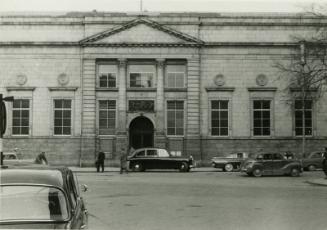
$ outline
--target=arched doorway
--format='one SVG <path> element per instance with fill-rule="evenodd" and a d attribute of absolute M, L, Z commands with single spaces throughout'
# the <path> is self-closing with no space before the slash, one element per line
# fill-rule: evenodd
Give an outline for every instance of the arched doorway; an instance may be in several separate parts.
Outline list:
<path fill-rule="evenodd" d="M 135 149 L 141 148 L 144 147 L 153 147 L 154 141 L 154 128 L 153 124 L 150 119 L 149 119 L 145 117 L 141 116 L 136 118 L 130 123 L 129 130 L 129 145 Z"/>

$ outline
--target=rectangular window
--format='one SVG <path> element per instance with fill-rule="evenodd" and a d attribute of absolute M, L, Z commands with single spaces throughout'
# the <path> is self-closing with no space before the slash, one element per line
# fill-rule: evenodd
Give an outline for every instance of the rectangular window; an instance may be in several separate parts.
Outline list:
<path fill-rule="evenodd" d="M 167 65 L 166 68 L 166 87 L 171 88 L 181 88 L 185 87 L 184 78 L 185 80 L 186 66 L 184 65 Z"/>
<path fill-rule="evenodd" d="M 228 100 L 214 100 L 216 101 L 211 101 L 211 135 L 216 136 L 228 136 Z"/>
<path fill-rule="evenodd" d="M 99 103 L 99 134 L 102 135 L 108 135 L 113 134 L 115 133 L 116 123 L 116 101 L 112 100 L 100 100 Z"/>
<path fill-rule="evenodd" d="M 182 101 L 167 101 L 167 134 L 170 135 L 183 135 L 184 133 L 184 102 Z"/>
<path fill-rule="evenodd" d="M 154 82 L 155 73 L 155 69 L 154 65 L 130 65 L 129 68 L 129 86 L 133 88 L 133 87 L 140 88 L 150 88 L 155 87 Z"/>
<path fill-rule="evenodd" d="M 29 130 L 30 110 L 30 101 L 27 99 L 15 99 L 13 103 L 13 107 L 12 124 L 12 134 L 15 135 L 29 135 Z"/>
<path fill-rule="evenodd" d="M 55 99 L 54 102 L 54 135 L 71 135 L 72 113 L 72 101 L 69 99 Z"/>
<path fill-rule="evenodd" d="M 117 70 L 117 66 L 115 65 L 103 64 L 99 64 L 98 67 L 98 71 L 99 87 L 102 88 L 115 88 L 116 86 Z"/>
<path fill-rule="evenodd" d="M 304 124 L 303 121 L 303 116 L 302 118 L 303 111 L 302 104 L 303 106 L 302 100 L 295 100 L 295 104 L 294 109 L 295 107 L 295 112 L 294 117 L 295 115 L 295 135 L 298 136 L 302 136 L 303 134 L 303 128 L 306 136 L 311 136 L 312 134 L 312 100 L 305 100 L 304 103 Z"/>
<path fill-rule="evenodd" d="M 254 100 L 253 103 L 253 135 L 256 136 L 269 136 L 270 134 L 270 129 L 271 117 L 270 119 L 271 110 L 270 106 L 271 102 L 270 100 Z"/>

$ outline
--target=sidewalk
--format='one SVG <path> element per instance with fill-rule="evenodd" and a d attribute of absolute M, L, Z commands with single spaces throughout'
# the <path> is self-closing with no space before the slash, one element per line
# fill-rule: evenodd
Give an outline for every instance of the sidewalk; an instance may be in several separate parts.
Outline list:
<path fill-rule="evenodd" d="M 327 186 L 327 179 L 323 178 L 318 178 L 320 179 L 315 179 L 307 181 L 307 183 L 320 186 Z"/>
<path fill-rule="evenodd" d="M 94 167 L 81 167 L 71 166 L 73 167 L 69 167 L 72 171 L 80 173 L 96 173 L 96 168 Z M 210 172 L 217 171 L 217 169 L 212 167 L 201 167 L 197 168 L 191 169 L 191 173 L 192 171 L 197 172 Z M 105 167 L 105 171 L 103 172 L 119 172 L 120 170 L 120 168 L 118 167 Z"/>

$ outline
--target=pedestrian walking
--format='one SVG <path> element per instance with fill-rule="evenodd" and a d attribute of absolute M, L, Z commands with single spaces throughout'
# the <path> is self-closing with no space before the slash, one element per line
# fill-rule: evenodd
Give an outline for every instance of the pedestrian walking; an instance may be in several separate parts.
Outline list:
<path fill-rule="evenodd" d="M 104 167 L 105 153 L 101 151 L 97 154 L 99 155 L 97 157 L 96 164 L 97 172 L 100 172 L 100 166 L 101 168 L 101 172 L 104 172 Z"/>
<path fill-rule="evenodd" d="M 128 155 L 124 149 L 123 148 L 121 152 L 120 163 L 120 174 L 123 174 L 124 170 L 127 174 L 128 173 L 128 169 L 127 158 Z"/>
<path fill-rule="evenodd" d="M 326 178 L 324 179 L 327 179 L 327 148 L 326 146 L 323 154 L 323 163 L 322 164 L 324 173 L 325 173 Z"/>
<path fill-rule="evenodd" d="M 40 152 L 42 153 L 38 154 L 34 162 L 37 164 L 49 165 L 48 164 L 48 163 L 47 159 L 45 155 L 45 152 Z"/>

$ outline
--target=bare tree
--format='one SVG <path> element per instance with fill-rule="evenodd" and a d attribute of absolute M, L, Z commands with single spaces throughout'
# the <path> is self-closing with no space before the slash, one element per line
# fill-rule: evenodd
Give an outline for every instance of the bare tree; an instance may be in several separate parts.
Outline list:
<path fill-rule="evenodd" d="M 274 63 L 274 67 L 278 69 L 280 75 L 286 83 L 285 89 L 288 93 L 288 101 L 293 105 L 295 117 L 296 128 L 295 132 L 297 136 L 301 131 L 302 141 L 302 155 L 305 151 L 305 141 L 307 135 L 312 135 L 312 120 L 308 119 L 309 114 L 305 112 L 312 109 L 312 104 L 320 99 L 326 88 L 327 76 L 327 55 L 326 51 L 327 45 L 327 29 L 322 25 L 311 38 L 306 38 L 294 37 L 295 51 L 287 61 Z M 311 15 L 316 19 L 326 19 L 327 15 L 315 10 L 315 8 L 312 8 Z"/>

